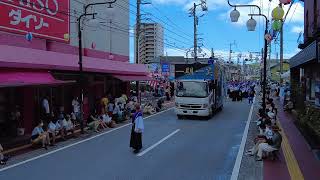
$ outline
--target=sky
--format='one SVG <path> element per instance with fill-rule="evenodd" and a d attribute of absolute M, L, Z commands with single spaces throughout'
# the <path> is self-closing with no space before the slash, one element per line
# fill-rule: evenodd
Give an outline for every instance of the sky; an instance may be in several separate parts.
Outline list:
<path fill-rule="evenodd" d="M 241 13 L 238 23 L 233 23 L 230 21 L 229 12 L 234 9 L 228 5 L 227 0 L 207 0 L 208 12 L 202 12 L 200 6 L 197 10 L 198 16 L 205 14 L 199 18 L 198 34 L 198 38 L 202 38 L 203 52 L 210 56 L 211 48 L 213 48 L 215 55 L 227 60 L 229 56 L 229 50 L 230 42 L 233 52 L 232 59 L 236 60 L 240 53 L 243 58 L 249 58 L 249 52 L 260 52 L 263 47 L 264 37 L 265 22 L 264 18 L 254 17 L 258 23 L 255 31 L 251 32 L 247 31 L 246 22 L 249 18 L 248 13 L 258 13 L 258 10 L 254 8 L 240 8 L 236 9 Z M 156 22 L 160 23 L 164 26 L 165 36 L 165 53 L 169 56 L 186 56 L 186 49 L 193 47 L 193 18 L 189 17 L 188 10 L 193 6 L 193 2 L 199 3 L 201 0 L 146 0 L 142 2 L 151 2 L 151 4 L 141 6 L 142 14 L 150 14 L 142 16 L 143 22 Z M 303 33 L 304 15 L 304 10 L 303 3 L 296 0 L 288 14 L 284 27 L 284 58 L 290 58 L 299 52 L 298 43 L 299 33 Z M 271 11 L 278 5 L 279 0 L 245 0 L 229 0 L 233 4 L 254 4 L 260 6 L 264 14 L 271 18 Z M 136 0 L 130 0 L 130 24 L 132 28 L 135 24 Z M 279 42 L 273 41 L 271 45 L 271 58 L 276 58 L 279 53 Z M 133 62 L 134 54 L 133 37 L 131 37 L 130 44 L 130 61 Z M 288 12 L 289 4 L 284 7 L 285 12 Z M 254 60 L 258 55 L 252 53 Z"/>

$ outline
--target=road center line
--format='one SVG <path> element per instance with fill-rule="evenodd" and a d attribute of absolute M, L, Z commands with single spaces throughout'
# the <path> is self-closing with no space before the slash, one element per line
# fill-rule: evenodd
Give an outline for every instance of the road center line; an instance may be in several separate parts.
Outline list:
<path fill-rule="evenodd" d="M 160 144 L 171 137 L 175 134 L 179 132 L 181 130 L 179 129 L 176 130 L 170 134 L 163 138 L 159 141 L 153 145 L 143 151 L 136 156 L 142 156 L 153 149 Z"/>
<path fill-rule="evenodd" d="M 242 138 L 239 150 L 237 156 L 236 160 L 232 173 L 230 180 L 237 180 L 238 178 L 241 165 L 243 155 L 246 142 L 249 128 L 252 117 L 254 104 L 255 102 L 255 97 L 252 103 L 248 118 Z"/>
<path fill-rule="evenodd" d="M 120 129 L 128 126 L 132 124 L 133 123 L 128 123 L 121 126 L 110 130 L 96 135 L 85 139 L 71 144 L 65 146 L 40 155 L 26 160 L 24 161 L 19 162 L 15 164 L 11 165 L 1 168 L 0 167 L 0 172 L 2 172 L 15 167 L 22 165 L 27 163 L 41 158 L 55 153 L 71 147 L 77 145 L 91 140 L 104 135 Z M 170 110 L 174 108 L 170 108 L 166 110 L 165 110 L 147 117 L 144 119 L 147 119 L 157 115 L 161 114 Z"/>

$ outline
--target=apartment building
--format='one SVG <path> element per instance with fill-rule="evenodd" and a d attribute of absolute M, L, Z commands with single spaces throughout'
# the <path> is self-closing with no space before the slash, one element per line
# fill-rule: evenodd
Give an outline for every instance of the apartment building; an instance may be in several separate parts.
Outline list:
<path fill-rule="evenodd" d="M 164 30 L 162 25 L 158 23 L 142 23 L 141 26 L 139 41 L 139 63 L 144 64 L 155 63 L 159 63 L 157 59 L 157 57 L 165 55 L 164 54 Z M 135 63 L 136 61 L 136 56 L 135 58 Z"/>

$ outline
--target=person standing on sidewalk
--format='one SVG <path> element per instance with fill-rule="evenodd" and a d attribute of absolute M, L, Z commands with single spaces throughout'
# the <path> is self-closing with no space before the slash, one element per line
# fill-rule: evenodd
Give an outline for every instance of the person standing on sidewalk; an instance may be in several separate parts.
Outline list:
<path fill-rule="evenodd" d="M 140 104 L 136 104 L 135 108 L 136 110 L 137 111 L 133 114 L 132 121 L 132 126 L 130 142 L 130 147 L 134 149 L 134 153 L 138 153 L 142 148 L 142 134 L 144 130 L 144 126 L 142 114 L 140 107 Z"/>

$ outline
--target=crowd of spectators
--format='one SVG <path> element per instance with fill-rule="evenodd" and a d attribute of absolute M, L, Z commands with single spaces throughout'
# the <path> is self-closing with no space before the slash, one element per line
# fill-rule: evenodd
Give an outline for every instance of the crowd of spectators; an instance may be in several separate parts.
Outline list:
<path fill-rule="evenodd" d="M 257 119 L 256 123 L 257 127 L 257 133 L 258 133 L 255 139 L 254 140 L 254 146 L 248 150 L 247 150 L 246 154 L 255 157 L 256 161 L 260 161 L 264 158 L 268 158 L 269 157 L 273 159 L 277 159 L 278 157 L 278 151 L 280 150 L 282 141 L 282 136 L 280 132 L 281 131 L 278 125 L 277 117 L 278 111 L 270 95 L 268 95 L 266 101 L 266 111 L 264 112 L 262 108 L 260 108 L 257 114 L 258 119 Z M 274 95 L 277 96 L 277 94 Z"/>

